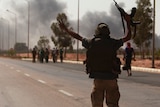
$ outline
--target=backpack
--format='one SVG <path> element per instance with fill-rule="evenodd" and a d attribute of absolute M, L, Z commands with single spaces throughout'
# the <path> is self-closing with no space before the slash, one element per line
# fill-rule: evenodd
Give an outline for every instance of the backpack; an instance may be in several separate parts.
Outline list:
<path fill-rule="evenodd" d="M 120 68 L 121 62 L 119 58 L 117 56 L 116 52 L 117 50 L 113 48 L 114 46 L 113 42 L 111 41 L 114 39 L 109 38 L 103 39 L 99 37 L 97 37 L 93 38 L 90 42 L 90 45 L 86 52 L 86 58 L 85 62 L 86 66 L 86 73 L 88 74 L 92 72 L 100 72 L 104 73 L 107 72 L 111 72 L 115 74 L 119 74 L 121 73 L 121 69 Z"/>

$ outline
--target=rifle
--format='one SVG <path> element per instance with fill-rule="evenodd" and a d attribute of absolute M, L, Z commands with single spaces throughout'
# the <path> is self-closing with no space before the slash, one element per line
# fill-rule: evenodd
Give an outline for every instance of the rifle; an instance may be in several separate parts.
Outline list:
<path fill-rule="evenodd" d="M 136 33 L 136 25 L 141 23 L 139 22 L 141 21 L 134 21 L 133 18 L 134 17 L 136 12 L 136 8 L 134 6 L 131 11 L 131 14 L 129 15 L 131 18 L 131 26 L 134 27 L 134 32 L 133 39 L 135 37 Z M 125 30 L 124 19 L 124 15 L 127 14 L 124 10 L 125 9 L 121 8 L 115 0 L 113 0 L 115 3 L 115 5 L 119 11 L 121 15 L 122 23 L 124 31 L 125 34 Z"/>

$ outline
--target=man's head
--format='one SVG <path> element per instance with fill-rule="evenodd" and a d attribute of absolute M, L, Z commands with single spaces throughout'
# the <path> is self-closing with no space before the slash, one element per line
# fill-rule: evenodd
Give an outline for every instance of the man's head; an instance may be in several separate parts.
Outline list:
<path fill-rule="evenodd" d="M 96 35 L 100 35 L 109 36 L 110 32 L 108 25 L 104 23 L 99 23 L 95 32 Z"/>
<path fill-rule="evenodd" d="M 127 42 L 127 47 L 131 47 L 131 46 L 130 42 Z"/>

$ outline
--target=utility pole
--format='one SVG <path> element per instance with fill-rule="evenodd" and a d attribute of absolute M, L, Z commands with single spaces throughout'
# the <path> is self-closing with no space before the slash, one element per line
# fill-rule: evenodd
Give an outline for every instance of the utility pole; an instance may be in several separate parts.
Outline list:
<path fill-rule="evenodd" d="M 77 32 L 79 35 L 79 0 L 78 1 L 78 13 L 77 26 Z M 77 61 L 79 61 L 79 40 L 77 38 Z"/>
<path fill-rule="evenodd" d="M 152 50 L 152 68 L 155 68 L 155 60 L 154 62 L 155 57 L 154 52 L 155 54 L 155 0 L 153 0 L 153 30 L 152 43 L 153 41 L 152 47 L 153 45 Z"/>
<path fill-rule="evenodd" d="M 13 12 L 9 10 L 6 10 L 6 11 L 11 13 L 11 14 L 15 15 L 15 46 L 17 42 L 17 17 L 16 13 Z"/>
<path fill-rule="evenodd" d="M 27 57 L 29 57 L 29 48 L 30 48 L 29 44 L 29 40 L 30 34 L 29 36 L 30 32 L 30 2 L 26 0 L 28 4 L 28 37 L 27 41 L 28 45 L 28 52 Z"/>

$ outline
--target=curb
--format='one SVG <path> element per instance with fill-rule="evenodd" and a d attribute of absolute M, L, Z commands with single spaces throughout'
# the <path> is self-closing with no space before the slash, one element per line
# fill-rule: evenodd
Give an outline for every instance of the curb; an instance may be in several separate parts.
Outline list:
<path fill-rule="evenodd" d="M 132 70 L 138 71 L 136 70 L 144 72 L 156 73 L 160 73 L 160 69 L 152 68 L 148 68 L 140 67 L 136 67 L 132 66 Z"/>
<path fill-rule="evenodd" d="M 152 73 L 160 73 L 160 69 L 153 68 L 149 68 L 139 67 L 132 66 L 132 70 L 135 71 L 149 72 Z M 81 64 L 83 64 L 83 61 L 75 61 L 67 60 L 63 60 L 63 62 L 68 63 Z M 23 58 L 21 59 L 24 60 L 30 61 L 33 59 Z M 57 61 L 60 62 L 60 60 Z M 48 60 L 51 61 L 53 60 Z"/>
<path fill-rule="evenodd" d="M 135 71 L 149 72 L 152 73 L 160 73 L 160 69 L 153 68 L 149 68 L 139 67 L 132 66 L 132 70 Z M 83 62 L 81 61 L 76 61 L 64 60 L 64 62 L 69 63 L 83 64 Z"/>

